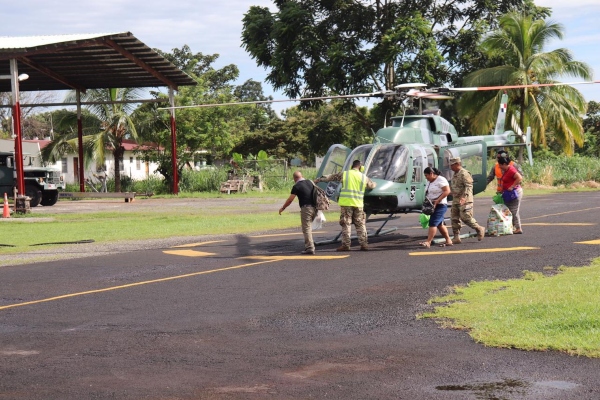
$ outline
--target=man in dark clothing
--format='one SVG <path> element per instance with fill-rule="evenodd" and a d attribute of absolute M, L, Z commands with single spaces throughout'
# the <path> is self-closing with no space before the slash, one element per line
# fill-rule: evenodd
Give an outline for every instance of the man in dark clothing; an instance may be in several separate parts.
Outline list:
<path fill-rule="evenodd" d="M 303 254 L 315 254 L 315 249 L 312 234 L 312 228 L 311 224 L 315 217 L 317 212 L 313 196 L 314 184 L 309 180 L 304 179 L 300 171 L 294 171 L 293 178 L 295 182 L 290 195 L 284 204 L 279 210 L 280 215 L 293 201 L 295 197 L 298 197 L 299 203 L 301 210 L 301 219 L 302 231 L 304 236 L 305 246 L 305 250 L 300 253 Z"/>

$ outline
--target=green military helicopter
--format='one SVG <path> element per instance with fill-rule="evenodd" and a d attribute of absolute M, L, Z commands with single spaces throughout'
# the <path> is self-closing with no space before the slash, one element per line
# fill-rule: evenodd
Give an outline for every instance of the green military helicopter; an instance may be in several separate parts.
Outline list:
<path fill-rule="evenodd" d="M 391 118 L 391 126 L 379 129 L 376 133 L 373 143 L 361 145 L 352 150 L 340 144 L 332 145 L 325 156 L 319 169 L 317 176 L 327 175 L 349 169 L 354 160 L 360 160 L 365 169 L 364 173 L 378 184 L 376 188 L 365 193 L 364 208 L 367 214 L 389 214 L 406 213 L 421 210 L 427 182 L 422 171 L 427 167 L 436 167 L 450 182 L 453 174 L 448 163 L 450 158 L 460 157 L 465 168 L 471 172 L 474 180 L 474 194 L 484 191 L 486 186 L 488 149 L 493 148 L 504 148 L 514 146 L 526 146 L 530 162 L 532 161 L 530 129 L 525 134 L 504 130 L 508 96 L 503 93 L 494 135 L 460 137 L 452 124 L 439 115 L 439 111 L 422 111 L 422 99 L 433 100 L 443 100 L 453 98 L 436 90 L 424 91 L 418 89 L 425 86 L 420 84 L 404 84 L 396 87 L 397 93 L 405 99 L 416 98 L 419 104 L 419 112 L 415 115 L 402 115 Z M 337 182 L 319 183 L 326 192 L 329 198 L 336 201 L 339 190 Z"/>

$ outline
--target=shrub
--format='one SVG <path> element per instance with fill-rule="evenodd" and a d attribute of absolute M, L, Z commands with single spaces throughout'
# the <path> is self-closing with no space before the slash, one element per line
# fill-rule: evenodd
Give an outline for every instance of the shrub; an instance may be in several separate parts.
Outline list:
<path fill-rule="evenodd" d="M 562 155 L 560 156 L 534 158 L 534 166 L 527 164 L 523 165 L 524 177 L 525 182 L 530 182 L 548 186 L 561 185 L 567 186 L 578 182 L 593 181 L 600 181 L 600 159 L 592 157 L 584 157 L 576 155 L 571 157 Z"/>

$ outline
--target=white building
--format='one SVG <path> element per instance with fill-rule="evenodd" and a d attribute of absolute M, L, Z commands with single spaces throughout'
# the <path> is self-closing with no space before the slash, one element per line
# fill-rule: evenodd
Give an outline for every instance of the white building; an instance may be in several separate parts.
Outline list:
<path fill-rule="evenodd" d="M 125 139 L 122 144 L 125 149 L 123 158 L 120 163 L 120 171 L 122 176 L 128 176 L 135 180 L 142 180 L 146 179 L 157 170 L 157 164 L 153 162 L 147 163 L 143 160 L 140 154 L 136 154 L 136 150 L 144 146 L 138 145 L 135 141 Z M 79 171 L 78 164 L 79 158 L 78 154 L 68 154 L 62 160 L 48 166 L 61 170 L 65 183 L 75 184 L 79 184 Z M 87 168 L 84 164 L 84 178 L 91 178 L 96 174 L 105 170 L 109 178 L 114 177 L 115 173 L 114 168 L 114 159 L 112 153 L 107 150 L 105 164 L 99 166 L 93 161 Z M 40 151 L 51 142 L 49 140 L 23 140 L 22 145 L 24 155 L 28 155 L 32 157 L 35 166 L 41 166 L 41 162 Z M 14 152 L 14 140 L 0 139 L 0 151 Z M 158 173 L 157 177 L 162 177 Z"/>

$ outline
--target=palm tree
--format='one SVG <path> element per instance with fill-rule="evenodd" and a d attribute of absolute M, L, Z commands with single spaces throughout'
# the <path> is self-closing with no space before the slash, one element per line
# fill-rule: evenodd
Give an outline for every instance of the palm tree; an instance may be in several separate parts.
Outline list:
<path fill-rule="evenodd" d="M 592 80 L 592 71 L 587 64 L 573 60 L 571 52 L 567 49 L 562 48 L 547 52 L 542 52 L 550 39 L 563 39 L 563 27 L 559 24 L 518 13 L 509 13 L 500 18 L 498 29 L 485 38 L 481 45 L 483 52 L 489 56 L 491 60 L 499 60 L 497 66 L 480 70 L 468 75 L 464 81 L 464 86 L 503 86 L 558 83 L 555 79 L 568 77 Z M 582 118 L 586 109 L 585 99 L 579 91 L 570 86 L 550 86 L 508 90 L 509 98 L 508 120 L 514 130 L 523 127 L 530 126 L 532 130 L 532 141 L 535 146 L 546 146 L 547 132 L 551 134 L 567 154 L 573 154 L 575 144 L 582 146 L 584 137 Z M 470 127 L 473 132 L 489 132 L 493 127 L 502 92 L 493 93 L 473 92 L 464 95 L 458 103 L 459 114 L 470 118 Z"/>
<path fill-rule="evenodd" d="M 128 101 L 140 99 L 141 90 L 137 88 L 126 88 L 124 89 L 91 89 L 81 96 L 81 102 L 99 103 L 86 106 L 87 113 L 82 116 L 83 134 L 84 159 L 87 166 L 93 160 L 104 166 L 106 151 L 111 151 L 115 161 L 115 192 L 121 192 L 120 163 L 124 153 L 123 140 L 129 138 L 137 140 L 138 135 L 131 116 L 136 104 L 128 103 L 114 103 L 118 101 Z M 58 128 L 64 133 L 57 136 L 44 150 L 42 154 L 44 159 L 53 162 L 59 159 L 68 153 L 78 151 L 77 134 L 73 127 L 76 126 L 76 114 L 70 111 L 59 122 Z M 65 97 L 65 102 L 73 102 L 76 94 L 72 92 Z"/>

